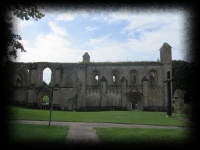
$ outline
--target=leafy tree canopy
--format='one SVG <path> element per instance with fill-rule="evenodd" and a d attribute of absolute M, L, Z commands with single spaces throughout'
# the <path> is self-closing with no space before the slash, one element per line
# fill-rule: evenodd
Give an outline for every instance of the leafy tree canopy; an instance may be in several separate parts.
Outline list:
<path fill-rule="evenodd" d="M 44 81 L 43 81 L 43 85 L 49 85 Z"/>
<path fill-rule="evenodd" d="M 186 92 L 186 94 L 188 101 L 193 102 L 195 102 L 196 88 L 196 84 L 198 76 L 197 64 L 194 62 L 189 62 L 181 60 L 173 60 L 172 63 L 172 74 L 173 84 L 172 82 L 173 90 L 173 95 L 175 91 L 175 90 L 179 89 L 187 91 Z"/>
<path fill-rule="evenodd" d="M 4 16 L 4 20 L 6 24 L 5 26 L 6 38 L 6 44 L 8 48 L 8 49 L 5 55 L 7 57 L 5 58 L 14 57 L 16 60 L 17 54 L 17 50 L 21 50 L 21 52 L 26 52 L 26 51 L 23 46 L 19 41 L 22 40 L 21 36 L 13 33 L 13 21 L 12 23 L 13 16 L 17 16 L 15 17 L 22 19 L 20 20 L 26 21 L 30 19 L 31 18 L 37 21 L 43 17 L 46 16 L 38 10 L 36 5 L 30 2 L 21 3 L 17 2 L 14 3 L 7 3 L 4 8 L 5 13 L 6 11 L 6 16 Z"/>

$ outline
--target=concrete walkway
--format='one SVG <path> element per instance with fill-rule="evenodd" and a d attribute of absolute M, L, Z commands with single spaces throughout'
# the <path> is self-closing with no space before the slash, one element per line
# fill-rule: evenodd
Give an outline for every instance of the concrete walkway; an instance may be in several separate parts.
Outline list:
<path fill-rule="evenodd" d="M 95 147 L 95 148 L 99 147 L 99 148 L 103 147 L 101 141 L 93 128 L 96 127 L 106 128 L 110 127 L 125 128 L 151 128 L 170 129 L 182 129 L 180 130 L 190 129 L 188 128 L 172 126 L 161 126 L 143 125 L 137 125 L 123 124 L 105 123 L 94 123 L 76 122 L 51 122 L 50 126 L 51 125 L 58 125 L 69 126 L 69 130 L 67 134 L 66 141 L 66 146 L 81 147 L 87 146 L 91 147 Z M 13 123 L 32 124 L 49 125 L 49 121 L 36 121 L 18 120 L 10 120 L 7 122 Z"/>

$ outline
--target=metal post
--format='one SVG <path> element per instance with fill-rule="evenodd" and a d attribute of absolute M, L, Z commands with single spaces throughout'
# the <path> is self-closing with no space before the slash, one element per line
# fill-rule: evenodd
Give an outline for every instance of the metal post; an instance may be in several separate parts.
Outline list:
<path fill-rule="evenodd" d="M 50 127 L 51 117 L 53 107 L 53 103 L 50 102 L 50 116 L 49 121 L 49 125 Z"/>
<path fill-rule="evenodd" d="M 167 82 L 167 92 L 168 98 L 167 111 L 167 117 L 171 117 L 172 114 L 171 109 L 171 83 L 172 79 L 170 79 L 170 71 L 168 71 L 167 74 L 167 80 L 163 81 L 166 82 Z"/>

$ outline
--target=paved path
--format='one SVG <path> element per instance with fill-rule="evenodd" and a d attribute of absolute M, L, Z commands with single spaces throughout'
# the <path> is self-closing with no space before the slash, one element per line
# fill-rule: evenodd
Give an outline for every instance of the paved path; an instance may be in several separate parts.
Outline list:
<path fill-rule="evenodd" d="M 143 125 L 137 125 L 123 124 L 105 123 L 94 123 L 76 122 L 51 122 L 51 125 L 58 125 L 69 126 L 69 130 L 66 139 L 66 146 L 79 146 L 77 147 L 83 146 L 87 146 L 89 145 L 91 147 L 102 147 L 102 145 L 101 141 L 93 128 L 96 127 L 106 128 L 109 127 L 128 128 L 152 128 L 171 129 L 182 129 L 180 130 L 189 129 L 184 127 L 168 126 L 161 126 Z M 49 125 L 49 121 L 36 121 L 18 120 L 11 120 L 8 122 L 13 123 L 34 124 Z"/>

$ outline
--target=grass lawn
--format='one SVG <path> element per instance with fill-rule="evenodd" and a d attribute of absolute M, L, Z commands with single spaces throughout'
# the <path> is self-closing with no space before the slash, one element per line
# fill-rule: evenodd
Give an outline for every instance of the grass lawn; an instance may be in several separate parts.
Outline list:
<path fill-rule="evenodd" d="M 12 143 L 12 146 L 34 146 L 43 145 L 54 146 L 56 142 L 57 147 L 58 146 L 63 146 L 66 142 L 66 138 L 68 130 L 68 127 L 66 126 L 54 126 L 42 125 L 24 124 L 17 123 L 9 125 L 8 129 L 9 135 L 9 139 Z"/>
<path fill-rule="evenodd" d="M 189 125 L 191 125 L 184 121 L 178 119 L 178 117 L 187 117 L 190 115 L 172 113 L 172 117 L 168 118 L 166 116 L 166 112 L 155 112 L 133 111 L 110 111 L 88 112 L 83 112 L 63 111 L 53 110 L 51 120 L 53 121 L 57 121 L 78 122 L 103 122 L 112 123 L 133 124 L 140 124 L 151 125 L 172 126 L 180 126 L 185 127 Z M 6 109 L 9 109 L 10 115 L 8 119 L 25 120 L 41 120 L 48 121 L 50 116 L 50 111 L 48 110 L 42 110 L 30 109 L 13 106 L 11 108 L 10 106 Z"/>
<path fill-rule="evenodd" d="M 114 147 L 124 146 L 128 146 L 132 147 L 139 146 L 166 146 L 164 147 L 171 146 L 179 146 L 188 145 L 189 137 L 189 131 L 183 130 L 163 129 L 156 129 L 142 128 L 144 129 L 138 128 L 94 128 L 95 130 L 105 147 L 111 147 L 116 146 Z"/>
<path fill-rule="evenodd" d="M 103 122 L 112 123 L 135 124 L 157 125 L 166 126 L 175 126 L 186 127 L 191 125 L 184 121 L 178 119 L 178 117 L 182 117 L 187 118 L 191 115 L 172 113 L 172 117 L 166 119 L 166 112 L 153 112 L 131 111 L 111 111 L 89 112 L 83 112 L 61 111 L 53 110 L 51 120 L 54 121 L 81 122 Z M 174 145 L 186 143 L 189 133 L 184 130 L 164 129 L 152 129 L 130 128 L 132 129 L 124 128 L 95 128 L 97 134 L 102 141 L 105 146 L 114 145 L 122 145 L 124 144 L 134 146 L 132 145 L 139 146 L 144 144 L 144 143 L 150 146 L 161 143 Z M 58 146 L 64 144 L 67 136 L 68 127 L 60 126 L 36 125 L 22 124 L 18 124 L 16 123 L 11 125 L 9 129 L 12 134 L 12 140 L 15 145 L 20 144 L 20 141 L 22 141 L 28 145 L 36 145 L 37 143 L 41 144 L 41 140 L 43 144 L 52 144 L 58 143 Z M 42 110 L 30 109 L 13 106 L 6 107 L 10 113 L 9 117 L 6 119 L 23 120 L 40 120 L 49 121 L 50 111 L 48 110 Z"/>

